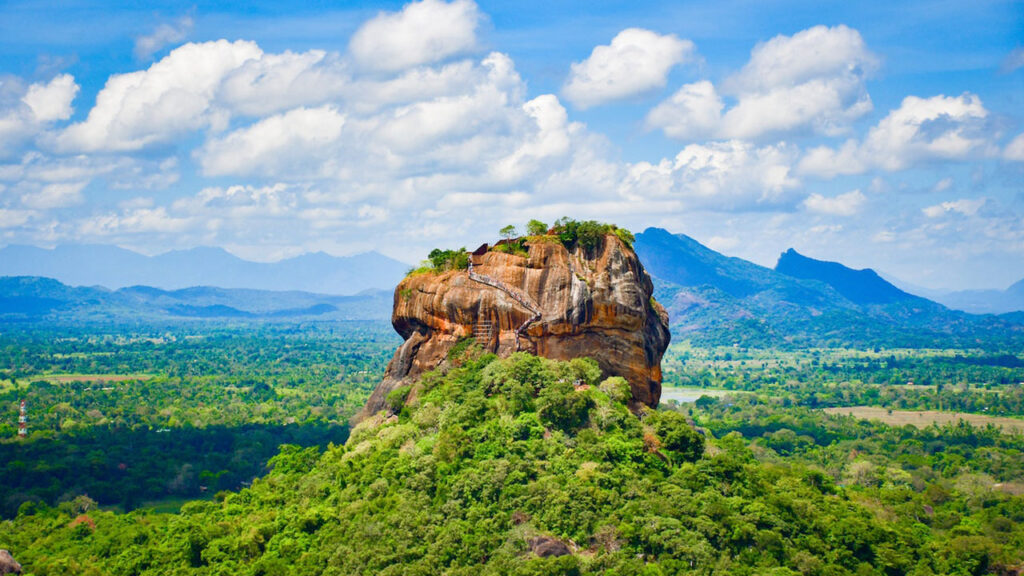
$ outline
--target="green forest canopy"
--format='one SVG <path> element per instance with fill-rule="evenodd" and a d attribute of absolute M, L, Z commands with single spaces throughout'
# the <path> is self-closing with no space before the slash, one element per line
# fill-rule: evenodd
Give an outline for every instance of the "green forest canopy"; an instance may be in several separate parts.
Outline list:
<path fill-rule="evenodd" d="M 613 377 L 602 381 L 590 361 L 557 362 L 520 353 L 504 360 L 470 347 L 452 359 L 452 368 L 423 376 L 411 405 L 394 404 L 395 415 L 380 414 L 359 424 L 344 445 L 326 449 L 287 447 L 272 461 L 273 471 L 242 492 L 184 506 L 178 516 L 139 512 L 125 515 L 88 508 L 88 501 L 73 500 L 56 508 L 26 507 L 14 522 L 0 523 L 0 542 L 18 551 L 18 559 L 37 574 L 597 574 L 983 574 L 1020 563 L 1024 498 L 984 490 L 975 475 L 935 468 L 919 488 L 907 467 L 925 467 L 930 449 L 911 432 L 882 428 L 852 445 L 870 453 L 875 436 L 901 447 L 889 470 L 874 463 L 885 451 L 851 463 L 844 451 L 819 453 L 817 427 L 837 431 L 853 420 L 827 418 L 803 409 L 800 420 L 782 420 L 763 442 L 749 443 L 735 427 L 770 407 L 756 401 L 704 402 L 713 436 L 696 433 L 681 413 L 665 410 L 630 413 L 626 383 Z M 974 458 L 978 466 L 991 466 L 1013 454 L 1013 444 L 969 429 L 949 433 L 949 449 L 987 450 L 994 458 Z M 813 460 L 830 454 L 849 471 L 849 482 L 838 483 Z M 956 484 L 941 480 L 956 474 Z"/>

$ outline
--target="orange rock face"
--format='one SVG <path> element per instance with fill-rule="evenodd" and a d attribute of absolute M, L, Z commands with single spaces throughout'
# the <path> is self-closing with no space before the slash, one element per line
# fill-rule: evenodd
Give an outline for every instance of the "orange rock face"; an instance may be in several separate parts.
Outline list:
<path fill-rule="evenodd" d="M 412 383 L 423 373 L 442 365 L 452 347 L 461 339 L 471 337 L 487 350 L 506 356 L 518 350 L 562 361 L 586 355 L 596 360 L 606 376 L 618 375 L 629 381 L 635 403 L 656 407 L 661 394 L 661 358 L 669 343 L 668 317 L 663 308 L 652 300 L 653 284 L 635 253 L 615 236 L 610 234 L 590 250 L 577 245 L 570 251 L 553 237 L 528 244 L 528 257 L 492 251 L 472 258 L 471 269 L 406 277 L 395 290 L 392 324 L 406 341 L 396 352 L 383 379 L 369 399 L 362 417 L 383 410 L 385 399 L 392 390 Z"/>

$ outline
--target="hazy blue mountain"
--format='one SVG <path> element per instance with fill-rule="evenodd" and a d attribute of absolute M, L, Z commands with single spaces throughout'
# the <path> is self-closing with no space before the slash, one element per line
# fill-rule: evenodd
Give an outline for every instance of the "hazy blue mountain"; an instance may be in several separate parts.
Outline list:
<path fill-rule="evenodd" d="M 0 277 L 0 321 L 49 320 L 73 321 L 78 320 L 98 320 L 252 319 L 264 321 L 287 320 L 364 320 L 387 321 L 390 317 L 393 300 L 391 291 L 370 291 L 348 296 L 316 294 L 298 291 L 275 291 L 215 288 L 202 286 L 170 291 L 146 286 L 133 286 L 112 291 L 101 287 L 71 287 L 50 278 L 19 276 L 15 277 Z"/>
<path fill-rule="evenodd" d="M 877 271 L 880 277 L 907 293 L 918 296 L 937 302 L 941 302 L 941 298 L 951 292 L 948 290 L 936 289 L 926 287 L 906 281 L 890 274 L 885 273 L 881 271 Z"/>
<path fill-rule="evenodd" d="M 903 292 L 869 271 L 854 271 L 842 265 L 808 259 L 794 252 L 781 258 L 797 277 L 721 254 L 682 234 L 674 235 L 662 229 L 649 228 L 636 236 L 635 249 L 655 282 L 656 298 L 668 309 L 673 330 L 677 335 L 719 344 L 740 343 L 755 345 L 897 345 L 904 346 L 1001 345 L 1009 339 L 1024 339 L 1024 331 L 1009 319 L 978 317 L 947 309 L 940 304 Z"/>
<path fill-rule="evenodd" d="M 831 286 L 845 298 L 858 305 L 890 303 L 920 298 L 901 290 L 878 275 L 875 271 L 870 269 L 854 270 L 836 262 L 817 260 L 800 254 L 791 248 L 781 255 L 775 267 L 775 271 L 796 278 L 821 281 Z"/>
<path fill-rule="evenodd" d="M 31 246 L 11 245 L 0 250 L 0 276 L 36 276 L 52 278 L 71 285 L 101 285 L 116 288 L 137 285 L 155 286 L 164 289 L 179 289 L 197 285 L 268 290 L 297 290 L 327 294 L 353 294 L 369 289 L 391 290 L 401 279 L 410 266 L 375 252 L 370 252 L 348 257 L 335 257 L 322 253 L 308 254 L 272 263 L 260 263 L 243 260 L 222 249 L 205 247 L 170 252 L 151 257 L 113 246 L 101 245 L 66 245 L 51 250 Z"/>
<path fill-rule="evenodd" d="M 726 256 L 703 245 L 685 234 L 674 235 L 660 228 L 649 228 L 637 236 L 635 249 L 647 269 L 653 276 L 680 286 L 701 286 L 712 287 L 733 297 L 744 298 L 768 291 L 779 292 L 783 299 L 806 305 L 822 304 L 835 301 L 835 295 L 822 290 L 820 286 L 792 281 L 770 269 L 739 258 Z"/>
<path fill-rule="evenodd" d="M 1024 278 L 1003 291 L 995 290 L 970 290 L 947 293 L 934 298 L 939 302 L 951 308 L 978 314 L 1000 314 L 1019 311 L 1024 311 Z"/>

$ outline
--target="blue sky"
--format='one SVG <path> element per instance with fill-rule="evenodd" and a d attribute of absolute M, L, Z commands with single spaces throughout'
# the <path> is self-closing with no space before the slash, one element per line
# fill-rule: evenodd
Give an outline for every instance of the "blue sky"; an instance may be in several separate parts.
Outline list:
<path fill-rule="evenodd" d="M 938 289 L 1003 288 L 1024 275 L 1024 2 L 488 2 L 424 0 L 412 3 L 311 2 L 297 9 L 277 2 L 193 3 L 8 2 L 0 5 L 0 244 L 111 243 L 149 253 L 202 245 L 221 246 L 247 259 L 270 260 L 316 250 L 342 255 L 374 249 L 411 263 L 436 246 L 472 245 L 490 239 L 501 225 L 566 215 L 612 221 L 639 231 L 651 225 L 689 234 L 714 248 L 770 266 L 785 248 L 859 267 L 871 267 L 915 285 Z"/>

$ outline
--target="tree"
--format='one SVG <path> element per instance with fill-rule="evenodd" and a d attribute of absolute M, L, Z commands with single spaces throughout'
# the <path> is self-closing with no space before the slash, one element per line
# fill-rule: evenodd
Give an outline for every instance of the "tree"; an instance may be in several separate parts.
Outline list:
<path fill-rule="evenodd" d="M 586 424 L 589 409 L 592 403 L 590 396 L 584 393 L 576 392 L 572 383 L 564 379 L 560 379 L 554 382 L 549 382 L 543 387 L 538 395 L 536 403 L 539 415 L 544 423 L 567 432 L 580 428 Z"/>
<path fill-rule="evenodd" d="M 447 251 L 435 248 L 428 254 L 428 258 L 433 266 L 435 268 L 439 269 L 443 267 L 446 260 L 448 256 Z"/>
<path fill-rule="evenodd" d="M 518 235 L 518 231 L 514 225 L 510 224 L 500 229 L 499 233 L 504 236 L 507 241 L 511 242 L 512 238 Z"/>
<path fill-rule="evenodd" d="M 527 225 L 527 234 L 533 236 L 537 236 L 546 235 L 549 227 L 545 223 L 535 219 L 531 219 Z"/>
<path fill-rule="evenodd" d="M 692 462 L 700 459 L 704 451 L 704 437 L 690 426 L 683 415 L 677 412 L 665 411 L 654 412 L 654 427 L 661 441 L 662 448 L 677 454 L 682 460 Z"/>
<path fill-rule="evenodd" d="M 592 220 L 579 222 L 576 232 L 578 241 L 583 247 L 588 249 L 597 246 L 605 234 L 610 231 L 610 226 Z"/>
<path fill-rule="evenodd" d="M 468 268 L 468 254 L 464 247 L 457 250 L 448 250 L 434 249 L 429 253 L 428 258 L 434 268 L 438 270 L 463 269 Z"/>
<path fill-rule="evenodd" d="M 571 360 L 570 365 L 575 377 L 580 380 L 589 385 L 596 385 L 602 374 L 600 367 L 597 362 L 591 358 L 587 357 L 579 357 Z"/>
<path fill-rule="evenodd" d="M 572 244 L 576 241 L 577 237 L 576 231 L 579 223 L 576 221 L 566 216 L 563 216 L 555 221 L 553 229 L 560 239 L 562 243 L 568 246 Z"/>

